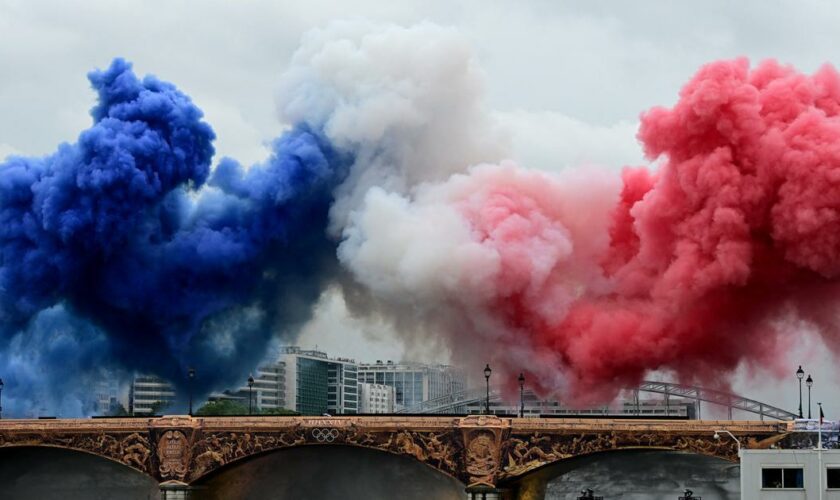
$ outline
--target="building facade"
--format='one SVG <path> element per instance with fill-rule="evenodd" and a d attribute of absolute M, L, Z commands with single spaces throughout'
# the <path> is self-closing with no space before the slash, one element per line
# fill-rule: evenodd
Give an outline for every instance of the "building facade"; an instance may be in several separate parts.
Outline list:
<path fill-rule="evenodd" d="M 741 499 L 746 500 L 785 499 L 809 499 L 840 500 L 840 449 L 772 449 L 764 450 L 742 449 L 741 454 Z"/>
<path fill-rule="evenodd" d="M 394 387 L 382 384 L 359 383 L 358 387 L 359 395 L 359 413 L 366 414 L 387 414 L 394 413 L 396 401 Z"/>
<path fill-rule="evenodd" d="M 386 385 L 394 388 L 396 407 L 400 408 L 411 407 L 425 401 L 464 390 L 466 384 L 464 374 L 459 370 L 447 365 L 433 365 L 417 363 L 395 363 L 391 361 L 378 361 L 374 363 L 358 365 L 358 377 L 360 383 Z"/>
<path fill-rule="evenodd" d="M 328 362 L 327 371 L 327 413 L 334 414 L 357 414 L 359 410 L 358 381 L 358 369 L 357 365 L 353 360 L 344 358 L 337 358 Z"/>
<path fill-rule="evenodd" d="M 144 375 L 136 375 L 133 380 L 129 392 L 129 413 L 133 415 L 148 415 L 159 414 L 173 403 L 176 395 L 174 386 L 168 382 L 156 376 Z"/>
<path fill-rule="evenodd" d="M 304 415 L 343 414 L 358 414 L 358 373 L 357 364 L 352 360 L 342 358 L 330 359 L 325 352 L 314 350 L 306 350 L 293 346 L 281 348 L 280 359 L 284 366 L 285 400 L 286 408 L 294 410 Z"/>

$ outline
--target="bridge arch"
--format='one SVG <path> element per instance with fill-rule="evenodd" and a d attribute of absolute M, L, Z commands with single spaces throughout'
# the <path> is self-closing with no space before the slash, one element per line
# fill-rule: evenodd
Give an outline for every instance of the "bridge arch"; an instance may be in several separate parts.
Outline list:
<path fill-rule="evenodd" d="M 649 432 L 630 432 L 620 429 L 577 433 L 572 429 L 557 433 L 549 433 L 532 430 L 528 432 L 513 432 L 505 442 L 501 452 L 500 480 L 504 481 L 524 477 L 532 471 L 575 458 L 611 452 L 634 451 L 648 451 L 685 452 L 719 459 L 733 463 L 738 462 L 738 444 L 732 439 L 714 439 L 710 436 L 675 432 L 660 432 L 651 427 Z M 741 436 L 740 441 L 743 446 L 759 448 L 765 447 L 778 436 L 761 441 L 756 436 Z"/>
<path fill-rule="evenodd" d="M 304 447 L 327 446 L 344 446 L 362 449 L 367 449 L 408 458 L 458 480 L 461 467 L 459 460 L 463 450 L 462 440 L 458 434 L 449 430 L 411 429 L 407 428 L 395 429 L 385 432 L 376 432 L 353 425 L 341 427 L 334 426 L 308 427 L 297 425 L 280 432 L 245 429 L 239 431 L 203 432 L 192 446 L 189 474 L 184 479 L 189 483 L 200 481 L 206 476 L 229 465 L 280 450 Z"/>
<path fill-rule="evenodd" d="M 584 489 L 593 489 L 597 495 L 612 498 L 624 495 L 644 495 L 654 498 L 676 498 L 687 488 L 703 498 L 710 500 L 734 500 L 739 498 L 739 465 L 724 459 L 694 452 L 652 448 L 625 448 L 595 452 L 555 461 L 529 471 L 521 476 L 500 482 L 499 486 L 513 492 L 516 499 L 533 498 L 552 500 L 567 497 Z"/>
<path fill-rule="evenodd" d="M 411 456 L 371 447 L 342 444 L 304 444 L 265 451 L 236 459 L 191 481 L 195 498 L 202 500 L 218 500 L 293 498 L 304 500 L 327 498 L 364 498 L 372 500 L 386 500 L 397 496 L 408 500 L 432 498 L 444 500 L 462 500 L 465 485 L 450 474 L 428 463 Z"/>
<path fill-rule="evenodd" d="M 47 500 L 67 500 L 124 498 L 128 500 L 144 500 L 157 497 L 158 481 L 143 471 L 114 459 L 87 450 L 51 445 L 39 445 L 35 444 L 0 447 L 0 498 L 12 500 L 37 498 Z"/>

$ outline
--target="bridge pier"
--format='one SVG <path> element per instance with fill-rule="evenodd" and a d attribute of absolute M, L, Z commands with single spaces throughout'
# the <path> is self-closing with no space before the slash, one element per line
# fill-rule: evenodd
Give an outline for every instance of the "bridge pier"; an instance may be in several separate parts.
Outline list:
<path fill-rule="evenodd" d="M 193 489 L 190 485 L 179 481 L 171 480 L 160 483 L 161 500 L 189 500 L 193 497 L 191 493 Z"/>
<path fill-rule="evenodd" d="M 511 491 L 506 489 L 500 489 L 484 485 L 474 486 L 466 488 L 467 498 L 469 500 L 508 500 L 510 498 Z"/>

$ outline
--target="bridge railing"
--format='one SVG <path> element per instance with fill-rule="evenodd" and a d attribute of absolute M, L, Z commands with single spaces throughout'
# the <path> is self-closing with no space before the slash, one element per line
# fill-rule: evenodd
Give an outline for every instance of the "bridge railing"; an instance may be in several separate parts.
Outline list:
<path fill-rule="evenodd" d="M 633 390 L 636 394 L 636 403 L 638 408 L 638 392 L 645 392 L 665 395 L 666 408 L 670 402 L 670 398 L 674 397 L 691 400 L 697 402 L 698 418 L 702 416 L 700 412 L 700 402 L 711 403 L 728 409 L 729 416 L 731 420 L 733 409 L 755 414 L 762 420 L 766 418 L 777 420 L 794 420 L 798 415 L 786 410 L 762 402 L 726 392 L 698 387 L 658 381 L 645 381 Z M 467 406 L 481 404 L 487 397 L 485 389 L 467 389 L 425 401 L 419 404 L 401 409 L 396 413 L 456 413 L 460 411 L 466 412 Z M 495 390 L 490 393 L 490 401 L 499 402 L 500 394 Z M 591 415 L 599 412 L 586 412 Z"/>

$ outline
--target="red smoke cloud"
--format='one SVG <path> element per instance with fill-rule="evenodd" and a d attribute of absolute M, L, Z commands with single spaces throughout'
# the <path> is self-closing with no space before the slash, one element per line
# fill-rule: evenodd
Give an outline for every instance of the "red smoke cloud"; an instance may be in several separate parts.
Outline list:
<path fill-rule="evenodd" d="M 622 192 L 609 229 L 610 242 L 600 263 L 609 285 L 601 290 L 591 288 L 576 300 L 558 324 L 527 294 L 511 295 L 505 321 L 528 334 L 535 350 L 557 353 L 573 400 L 610 398 L 620 388 L 634 386 L 651 370 L 672 370 L 681 380 L 718 384 L 744 360 L 775 367 L 785 341 L 797 334 L 794 319 L 807 320 L 828 336 L 835 336 L 838 327 L 831 309 L 837 302 L 835 281 L 840 271 L 840 78 L 830 66 L 809 77 L 770 60 L 751 70 L 746 59 L 708 64 L 681 90 L 679 102 L 671 109 L 655 108 L 642 115 L 639 138 L 649 159 L 664 159 L 656 174 L 642 169 L 625 169 Z"/>
<path fill-rule="evenodd" d="M 551 174 L 508 165 L 481 165 L 441 183 L 422 185 L 409 197 L 372 189 L 339 251 L 342 260 L 379 301 L 377 312 L 390 310 L 407 331 L 443 332 L 456 361 L 482 367 L 488 359 L 514 389 L 516 375 L 524 369 L 531 387 L 580 403 L 609 400 L 656 369 L 672 373 L 682 381 L 722 387 L 738 366 L 754 364 L 780 373 L 782 354 L 805 327 L 815 328 L 834 346 L 840 346 L 836 312 L 840 253 L 840 75 L 829 66 L 809 77 L 770 60 L 751 70 L 746 60 L 709 63 L 684 87 L 674 108 L 655 108 L 642 115 L 639 138 L 649 159 L 660 161 L 656 170 L 625 169 L 620 186 L 615 177 L 577 170 Z"/>

